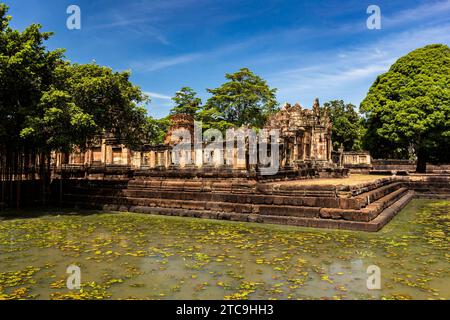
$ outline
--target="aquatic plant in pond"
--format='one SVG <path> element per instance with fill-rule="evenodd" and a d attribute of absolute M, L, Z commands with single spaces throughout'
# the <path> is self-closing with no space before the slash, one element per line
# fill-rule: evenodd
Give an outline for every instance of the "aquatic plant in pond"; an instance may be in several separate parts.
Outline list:
<path fill-rule="evenodd" d="M 450 299 L 449 251 L 450 201 L 413 200 L 391 223 L 378 233 L 370 233 L 290 227 L 171 217 L 163 217 L 129 213 L 110 213 L 82 212 L 78 214 L 67 212 L 37 212 L 40 216 L 29 218 L 4 218 L 0 223 L 0 299 L 233 299 L 411 299 Z M 381 268 L 381 290 L 368 290 L 366 284 L 367 277 L 366 270 L 370 264 Z M 81 268 L 81 289 L 69 290 L 66 286 L 67 274 L 66 269 L 70 264 Z"/>

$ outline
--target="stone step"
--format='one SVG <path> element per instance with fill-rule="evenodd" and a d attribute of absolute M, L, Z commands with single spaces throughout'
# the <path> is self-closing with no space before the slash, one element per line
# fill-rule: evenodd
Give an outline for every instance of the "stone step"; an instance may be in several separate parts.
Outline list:
<path fill-rule="evenodd" d="M 144 189 L 128 189 L 123 191 L 124 196 L 130 197 L 147 198 L 161 198 L 179 200 L 194 200 L 218 202 L 245 203 L 248 204 L 269 204 L 282 205 L 303 206 L 318 207 L 316 206 L 339 207 L 340 203 L 339 199 L 335 197 L 295 197 L 268 195 L 246 194 L 234 194 L 214 193 L 202 192 L 204 193 L 186 192 L 160 191 L 151 191 Z"/>
<path fill-rule="evenodd" d="M 246 181 L 189 181 L 173 180 L 167 181 L 154 179 L 147 181 L 143 180 L 117 184 L 113 182 L 91 181 L 77 181 L 69 183 L 63 187 L 65 202 L 80 206 L 89 206 L 106 210 L 139 212 L 146 213 L 232 220 L 283 224 L 312 227 L 339 228 L 354 230 L 365 230 L 384 210 L 395 203 L 407 193 L 408 189 L 403 181 L 394 181 L 390 179 L 381 179 L 372 185 L 348 186 L 299 185 L 277 183 L 263 184 Z M 377 226 L 370 225 L 375 230 Z"/>
<path fill-rule="evenodd" d="M 261 215 L 273 216 L 296 217 L 315 218 L 319 218 L 320 207 L 303 207 L 299 206 L 269 205 L 261 205 L 257 207 L 257 212 Z"/>
<path fill-rule="evenodd" d="M 243 203 L 256 204 L 268 204 L 300 206 L 309 206 L 314 207 L 318 206 L 335 207 L 339 207 L 344 201 L 348 203 L 348 200 L 343 200 L 336 197 L 314 196 L 302 196 L 298 195 L 294 196 L 258 194 L 243 193 L 245 194 L 210 192 L 195 192 L 163 190 L 144 188 L 131 188 L 122 190 L 114 188 L 98 188 L 87 186 L 71 186 L 69 187 L 64 187 L 64 193 L 104 196 L 113 195 L 117 197 L 159 198 L 173 199 L 178 200 L 195 200 L 221 202 Z"/>
<path fill-rule="evenodd" d="M 108 211 L 145 213 L 150 214 L 172 216 L 177 216 L 197 218 L 217 219 L 238 221 L 247 222 L 256 222 L 256 216 L 248 213 L 223 212 L 200 210 L 192 210 L 172 208 L 153 207 L 141 206 L 131 206 L 108 204 L 101 204 L 97 202 L 86 202 L 80 203 L 78 202 L 68 201 L 64 202 L 67 206 Z"/>
<path fill-rule="evenodd" d="M 81 187 L 72 187 L 64 189 L 67 192 L 81 194 L 104 195 L 126 196 L 144 198 L 144 197 L 153 198 L 163 198 L 181 200 L 194 200 L 224 202 L 253 203 L 251 204 L 269 204 L 301 206 L 324 207 L 350 209 L 359 209 L 387 194 L 401 187 L 402 183 L 394 183 L 379 188 L 355 197 L 326 197 L 317 195 L 315 196 L 302 196 L 298 195 L 294 196 L 272 195 L 262 194 L 241 194 L 225 193 L 173 191 L 142 188 L 138 188 L 119 190 L 121 189 Z"/>
<path fill-rule="evenodd" d="M 186 202 L 190 201 L 196 204 L 204 202 L 217 203 L 223 203 L 223 207 L 229 207 L 238 204 L 250 206 L 251 205 L 268 205 L 263 210 L 270 210 L 272 205 L 287 209 L 288 212 L 292 212 L 291 207 L 334 208 L 358 210 L 365 207 L 370 203 L 391 192 L 401 187 L 401 183 L 392 183 L 392 184 L 373 190 L 368 193 L 352 198 L 310 197 L 270 195 L 244 194 L 229 194 L 205 192 L 182 192 L 155 190 L 148 190 L 147 188 L 118 190 L 120 189 L 101 188 L 97 189 L 88 187 L 72 187 L 65 191 L 66 194 L 78 195 L 88 197 L 96 197 L 105 201 L 127 203 L 126 198 L 135 199 L 140 199 L 138 203 L 148 203 L 147 206 L 154 206 L 160 203 L 166 207 L 170 207 L 171 202 L 175 208 L 181 206 L 179 200 Z M 279 213 L 281 209 L 273 209 Z"/>
<path fill-rule="evenodd" d="M 383 197 L 386 195 L 391 193 L 401 188 L 404 184 L 401 182 L 393 182 L 371 190 L 348 199 L 349 204 L 347 207 L 344 201 L 340 208 L 345 209 L 354 209 L 358 210 L 363 208 Z"/>
<path fill-rule="evenodd" d="M 385 208 L 389 206 L 403 196 L 407 191 L 408 193 L 408 188 L 402 187 L 383 197 L 377 200 L 364 208 L 359 210 L 349 209 L 323 208 L 321 209 L 319 214 L 321 218 L 338 220 L 341 219 L 346 220 L 367 222 L 372 220 L 376 218 Z"/>
<path fill-rule="evenodd" d="M 262 205 L 260 204 L 311 207 L 344 208 L 352 208 L 356 209 L 361 207 L 361 204 L 353 199 L 348 199 L 324 197 L 313 197 L 287 196 L 243 194 L 225 194 L 202 192 L 204 193 L 163 191 L 135 190 L 125 190 L 118 192 L 113 192 L 108 189 L 99 189 L 93 190 L 85 188 L 77 189 L 72 188 L 71 190 L 65 190 L 65 194 L 81 195 L 86 196 L 97 196 L 129 198 L 156 199 L 201 201 L 214 202 L 232 203 Z"/>
<path fill-rule="evenodd" d="M 307 186 L 297 186 L 281 183 L 263 183 L 250 180 L 242 181 L 204 181 L 162 180 L 136 180 L 128 182 L 128 190 L 142 189 L 166 191 L 206 192 L 234 194 L 242 194 L 246 193 L 253 194 L 274 195 L 297 196 L 313 196 L 336 197 L 336 186 L 330 186 L 315 185 Z"/>
<path fill-rule="evenodd" d="M 66 194 L 65 199 L 77 202 L 85 202 L 94 201 L 101 204 L 110 204 L 126 206 L 139 206 L 169 208 L 192 210 L 202 210 L 222 212 L 251 213 L 274 216 L 290 216 L 312 218 L 341 219 L 360 221 L 371 221 L 383 208 L 381 201 L 375 202 L 368 208 L 364 210 L 359 210 L 321 207 L 299 206 L 255 204 L 232 202 L 203 201 L 156 198 L 121 197 L 94 195 Z M 391 194 L 386 200 L 390 197 L 400 196 L 407 188 L 402 188 Z"/>
<path fill-rule="evenodd" d="M 242 212 L 251 213 L 253 208 L 252 204 L 229 203 L 223 202 L 197 201 L 191 200 L 176 200 L 172 199 L 150 198 L 117 197 L 112 196 L 94 195 L 65 194 L 64 196 L 66 200 L 73 202 L 93 202 L 101 204 L 107 204 L 127 206 L 139 206 L 152 207 L 173 208 L 177 209 L 180 208 L 188 210 L 214 210 L 224 212 Z"/>
<path fill-rule="evenodd" d="M 206 192 L 246 193 L 255 193 L 257 182 L 252 180 L 241 180 L 237 179 L 217 180 L 212 179 L 198 180 L 187 180 L 165 179 L 153 179 L 149 180 L 131 180 L 128 184 L 128 189 L 141 189 L 165 191 Z"/>
<path fill-rule="evenodd" d="M 65 194 L 65 200 L 77 203 L 92 202 L 100 204 L 109 204 L 123 206 L 129 206 L 155 207 L 192 210 L 203 210 L 221 212 L 250 213 L 268 215 L 292 216 L 303 217 L 319 217 L 320 207 L 289 206 L 279 205 L 262 205 L 222 202 L 184 200 L 163 199 L 151 198 L 134 198 L 130 197 L 124 198 L 119 198 L 111 196 L 88 196 L 76 194 Z"/>
<path fill-rule="evenodd" d="M 402 197 L 410 190 L 406 187 L 402 187 L 380 198 L 363 209 L 360 211 L 369 213 L 374 211 L 375 209 L 376 215 L 377 215 L 386 208 L 391 205 Z"/>
<path fill-rule="evenodd" d="M 365 193 L 375 190 L 380 188 L 394 183 L 402 182 L 404 183 L 408 181 L 408 179 L 407 178 L 401 179 L 398 177 L 390 177 L 386 178 L 381 178 L 377 180 L 360 184 L 346 186 L 340 191 L 344 192 L 348 190 L 350 194 L 354 197 L 358 196 Z"/>
<path fill-rule="evenodd" d="M 102 205 L 97 202 L 86 202 L 82 203 L 72 202 L 66 202 L 67 205 L 88 208 L 102 209 L 108 211 L 122 211 L 172 216 L 176 216 L 209 219 L 217 219 L 237 221 L 288 225 L 297 226 L 319 228 L 342 229 L 349 230 L 375 232 L 379 230 L 391 220 L 413 197 L 413 192 L 408 191 L 399 198 L 380 213 L 376 218 L 369 222 L 341 220 L 337 220 L 318 218 L 310 218 L 290 216 L 279 216 L 251 214 L 247 214 L 231 212 L 222 212 L 199 210 L 192 210 L 168 208 L 137 206 L 106 205 Z"/>

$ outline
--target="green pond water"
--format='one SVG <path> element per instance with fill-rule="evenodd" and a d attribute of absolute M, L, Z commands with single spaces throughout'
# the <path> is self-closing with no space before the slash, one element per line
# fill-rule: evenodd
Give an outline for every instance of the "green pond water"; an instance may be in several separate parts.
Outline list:
<path fill-rule="evenodd" d="M 449 249 L 450 229 L 450 200 L 414 200 L 379 233 L 369 233 L 305 228 L 147 215 L 132 213 L 104 213 L 84 211 L 75 212 L 56 210 L 26 212 L 28 217 L 20 217 L 25 212 L 14 212 L 0 219 L 0 299 L 450 299 L 450 253 Z M 379 266 L 381 273 L 381 290 L 367 290 L 367 268 L 371 265 Z M 66 285 L 69 265 L 77 265 L 81 271 L 81 289 L 69 290 Z"/>

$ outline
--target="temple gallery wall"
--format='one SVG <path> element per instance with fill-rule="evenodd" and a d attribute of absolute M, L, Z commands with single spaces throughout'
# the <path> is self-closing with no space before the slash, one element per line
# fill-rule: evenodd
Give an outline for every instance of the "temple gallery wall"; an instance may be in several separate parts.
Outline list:
<path fill-rule="evenodd" d="M 255 169 L 249 155 L 252 151 L 248 141 L 244 142 L 240 151 L 237 141 L 233 141 L 233 150 L 226 150 L 227 141 L 225 136 L 222 150 L 208 152 L 208 143 L 204 142 L 200 148 L 194 148 L 194 120 L 192 116 L 179 114 L 171 117 L 172 126 L 167 133 L 162 145 L 144 145 L 138 150 L 131 150 L 118 143 L 114 140 L 104 136 L 96 146 L 90 148 L 84 152 L 78 152 L 70 154 L 55 154 L 57 168 L 65 165 L 74 166 L 99 166 L 106 165 L 129 166 L 133 169 L 187 169 L 208 167 L 226 167 L 237 170 L 246 170 Z M 278 167 L 284 169 L 297 169 L 308 166 L 336 168 L 332 161 L 331 123 L 326 112 L 320 115 L 318 99 L 311 110 L 304 109 L 298 104 L 293 106 L 286 104 L 282 110 L 269 118 L 264 128 L 268 131 L 274 129 L 279 131 L 278 146 Z M 184 131 L 191 137 L 192 144 L 188 150 L 179 155 L 173 152 L 174 147 L 180 142 L 178 137 L 174 137 L 174 132 Z M 174 160 L 174 153 L 178 158 Z M 241 157 L 239 152 L 243 152 Z"/>
<path fill-rule="evenodd" d="M 199 149 L 188 139 L 188 148 L 172 153 L 182 140 L 195 135 L 194 119 L 186 115 L 172 116 L 172 127 L 168 130 L 163 145 L 145 145 L 137 150 L 130 150 L 106 135 L 94 146 L 83 152 L 54 155 L 54 178 L 51 187 L 52 201 L 61 205 L 95 208 L 109 210 L 230 220 L 369 231 L 378 231 L 414 197 L 450 198 L 450 168 L 446 166 L 429 166 L 433 173 L 422 175 L 413 173 L 414 163 L 407 161 L 375 160 L 366 152 L 332 151 L 332 123 L 317 99 L 311 109 L 306 109 L 297 104 L 293 105 L 287 104 L 267 120 L 264 129 L 278 131 L 276 149 L 267 150 L 268 154 L 278 153 L 276 173 L 269 175 L 262 174 L 264 166 L 252 161 L 252 145 L 245 139 L 241 149 L 233 141 L 232 148 L 210 152 L 205 141 Z M 354 174 L 366 174 L 361 181 L 356 179 Z M 184 132 L 184 138 L 180 138 L 177 132 Z"/>

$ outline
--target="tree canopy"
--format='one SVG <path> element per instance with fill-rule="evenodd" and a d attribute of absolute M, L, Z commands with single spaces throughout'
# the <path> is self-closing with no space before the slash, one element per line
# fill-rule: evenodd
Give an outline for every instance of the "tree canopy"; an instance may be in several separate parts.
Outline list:
<path fill-rule="evenodd" d="M 182 87 L 175 95 L 172 99 L 175 104 L 175 106 L 171 109 L 170 114 L 186 114 L 191 115 L 195 117 L 200 108 L 202 101 L 197 95 L 197 94 L 192 88 L 188 87 Z"/>
<path fill-rule="evenodd" d="M 148 116 L 150 117 L 147 117 L 147 132 L 148 138 L 149 138 L 147 142 L 153 145 L 155 145 L 162 144 L 167 133 L 171 125 L 171 123 L 170 116 L 165 117 L 160 119 L 156 119 L 152 117 Z"/>
<path fill-rule="evenodd" d="M 208 89 L 207 91 L 212 94 L 200 112 L 199 117 L 207 127 L 214 127 L 221 130 L 231 127 L 236 127 L 245 126 L 261 128 L 264 124 L 268 115 L 277 110 L 276 89 L 271 89 L 265 80 L 255 74 L 247 68 L 243 68 L 236 72 L 225 76 L 228 81 L 215 89 Z"/>
<path fill-rule="evenodd" d="M 323 109 L 326 109 L 331 121 L 333 125 L 332 135 L 333 147 L 334 150 L 338 150 L 342 144 L 345 151 L 358 151 L 362 149 L 361 140 L 364 130 L 361 118 L 356 111 L 356 107 L 352 103 L 345 104 L 343 100 L 334 100 L 324 103 Z"/>
<path fill-rule="evenodd" d="M 13 29 L 8 25 L 11 17 L 7 15 L 8 7 L 0 3 L 0 115 L 0 147 L 4 150 L 18 149 L 23 143 L 20 134 L 24 128 L 27 117 L 36 114 L 44 92 L 50 90 L 55 78 L 54 70 L 62 63 L 63 50 L 46 51 L 44 43 L 53 33 L 40 31 L 41 26 L 34 23 L 21 32 Z"/>
<path fill-rule="evenodd" d="M 138 87 L 130 83 L 130 72 L 114 72 L 109 68 L 100 66 L 94 63 L 81 65 L 65 61 L 62 49 L 51 51 L 47 50 L 45 42 L 53 34 L 41 31 L 41 25 L 33 24 L 22 31 L 14 30 L 8 25 L 11 17 L 6 15 L 8 8 L 0 3 L 0 111 L 2 115 L 0 122 L 0 147 L 7 152 L 22 152 L 33 149 L 33 152 L 69 151 L 75 147 L 84 148 L 97 137 L 105 133 L 112 135 L 125 144 L 132 146 L 146 139 L 147 130 L 146 111 L 141 104 L 149 100 Z"/>
<path fill-rule="evenodd" d="M 444 45 L 434 44 L 415 50 L 395 62 L 387 73 L 380 75 L 371 87 L 367 96 L 361 104 L 361 111 L 365 115 L 367 129 L 366 144 L 372 155 L 387 154 L 393 150 L 400 156 L 409 153 L 417 158 L 417 171 L 424 172 L 426 168 L 426 162 L 430 160 L 448 162 L 450 154 L 448 150 L 450 131 L 450 48 Z"/>

